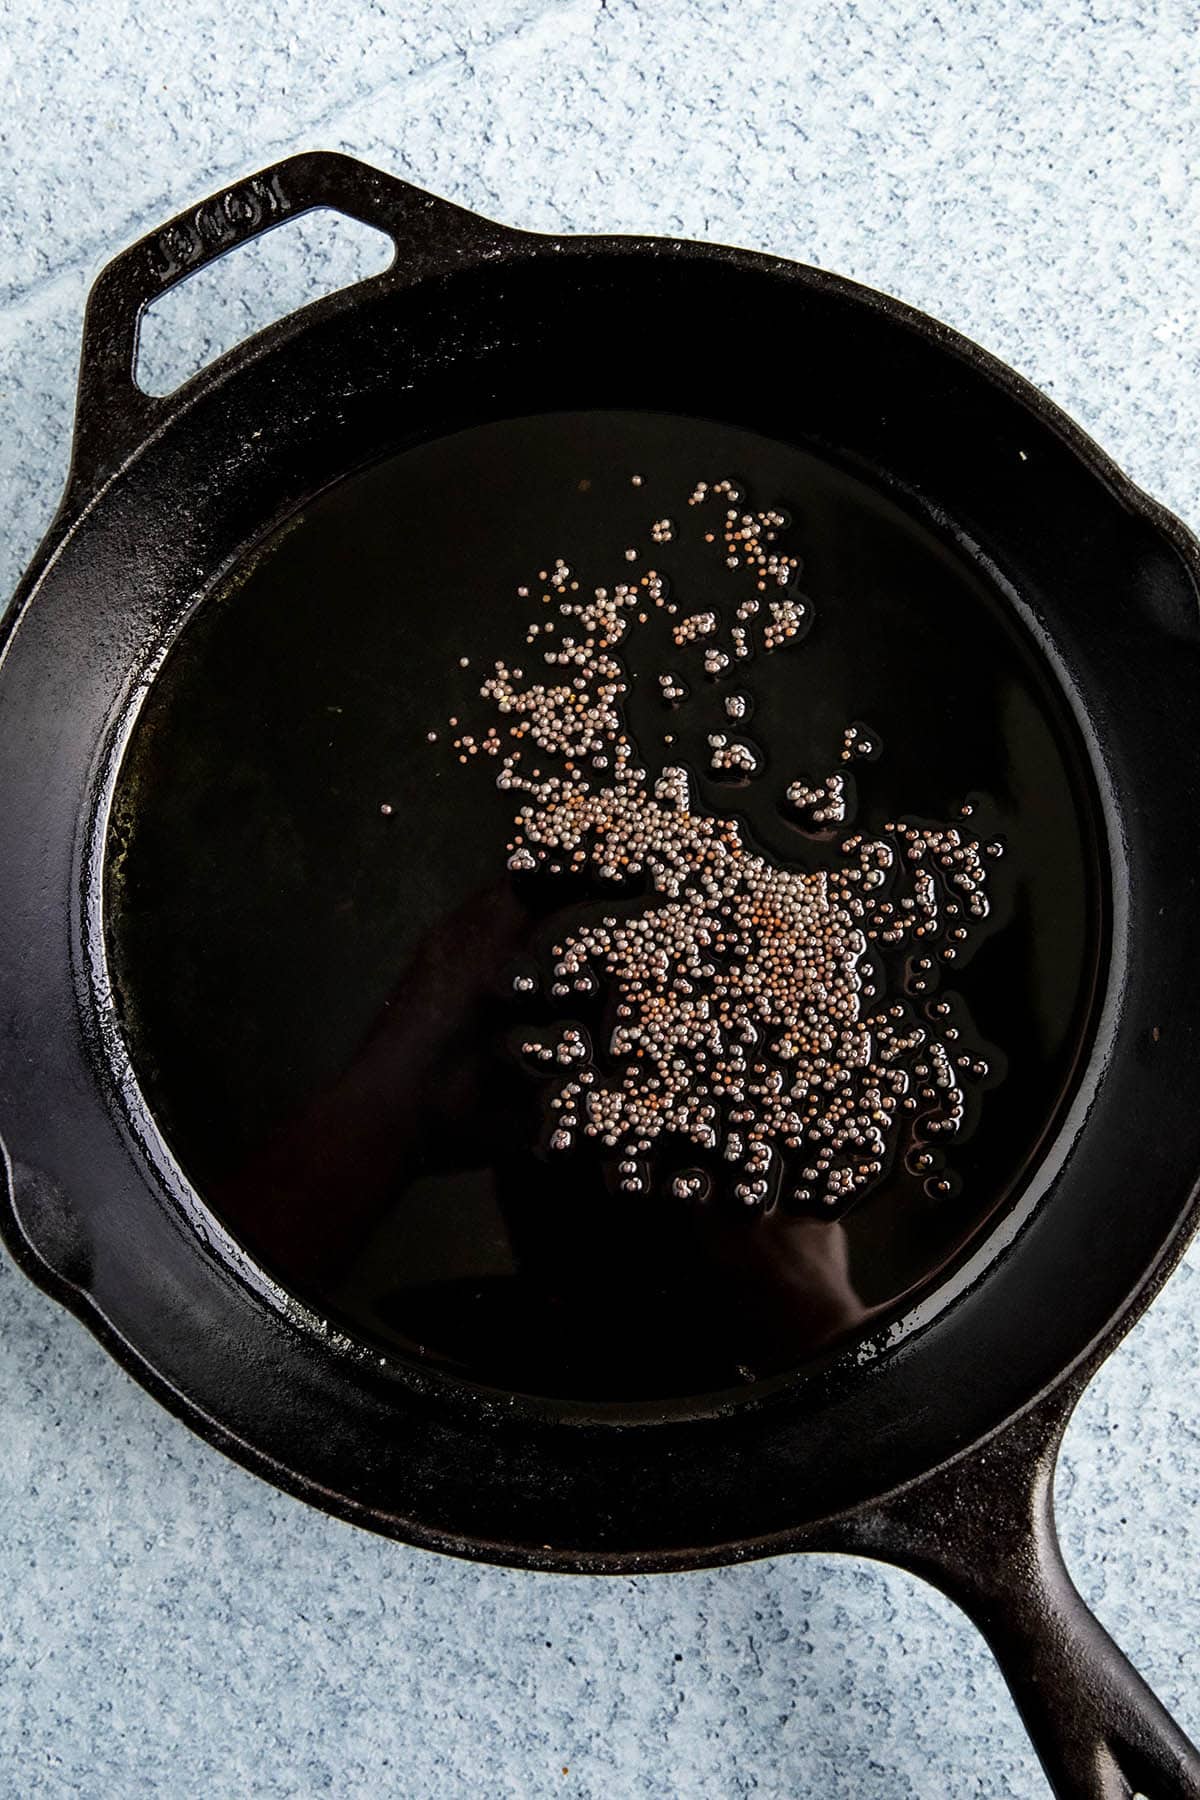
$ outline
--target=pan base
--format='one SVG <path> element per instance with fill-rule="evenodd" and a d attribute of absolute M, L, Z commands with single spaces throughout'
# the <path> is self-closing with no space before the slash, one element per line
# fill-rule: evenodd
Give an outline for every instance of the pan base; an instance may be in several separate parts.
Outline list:
<path fill-rule="evenodd" d="M 1024 1190 L 1068 1097 L 1086 1040 L 1100 951 L 1094 816 L 1083 756 L 1062 693 L 1009 604 L 962 549 L 875 485 L 813 451 L 699 419 L 626 411 L 499 420 L 414 446 L 320 494 L 200 606 L 169 653 L 137 720 L 118 785 L 106 867 L 107 948 L 131 1058 L 149 1107 L 196 1192 L 270 1276 L 360 1340 L 504 1389 L 591 1402 L 669 1401 L 754 1385 L 878 1327 L 949 1276 Z M 897 819 L 958 820 L 1005 851 L 989 877 L 991 912 L 969 953 L 911 1006 L 951 992 L 991 1070 L 931 1178 L 900 1143 L 877 1181 L 835 1216 L 790 1203 L 782 1183 L 754 1208 L 731 1200 L 714 1159 L 672 1140 L 654 1144 L 643 1190 L 629 1193 L 593 1145 L 560 1158 L 546 1148 L 549 1088 L 513 1046 L 552 1021 L 554 1006 L 513 986 L 561 938 L 611 913 L 615 889 L 584 874 L 571 887 L 506 869 L 513 809 L 488 768 L 453 747 L 495 659 L 537 655 L 525 636 L 540 573 L 562 555 L 588 586 L 662 566 L 682 609 L 706 606 L 718 579 L 702 545 L 653 539 L 653 522 L 684 519 L 695 483 L 727 477 L 758 505 L 784 511 L 814 619 L 801 644 L 711 682 L 695 672 L 674 711 L 656 683 L 665 651 L 631 671 L 628 725 L 653 780 L 669 765 L 687 767 L 705 814 L 731 817 L 772 866 L 813 872 L 838 854 L 833 839 L 783 801 L 789 782 L 836 769 L 848 722 L 869 722 L 885 753 L 855 770 L 855 832 L 880 833 Z M 710 740 L 730 691 L 749 696 L 761 766 L 746 783 L 712 771 Z M 684 1163 L 710 1175 L 700 1200 L 671 1191 Z M 630 910 L 648 903 L 634 883 L 617 897 Z"/>

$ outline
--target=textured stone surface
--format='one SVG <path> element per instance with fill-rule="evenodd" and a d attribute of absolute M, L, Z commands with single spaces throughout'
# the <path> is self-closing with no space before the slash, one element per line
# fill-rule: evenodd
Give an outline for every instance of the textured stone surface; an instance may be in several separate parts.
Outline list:
<path fill-rule="evenodd" d="M 127 0 L 8 0 L 0 43 L 0 143 L 10 175 L 0 187 L 0 584 L 7 592 L 49 518 L 65 466 L 80 312 L 88 281 L 108 254 L 185 203 L 278 154 L 318 145 L 346 148 L 468 205 L 531 228 L 649 230 L 740 241 L 837 268 L 944 316 L 1024 371 L 1077 416 L 1135 477 L 1198 527 L 1196 257 L 1200 138 L 1200 36 L 1195 9 L 1176 0 L 1014 5 L 828 4 L 512 0 L 478 11 L 444 4 L 280 8 L 266 0 L 136 8 Z M 279 1497 L 195 1441 L 117 1371 L 80 1330 L 5 1266 L 0 1269 L 0 1791 L 11 1794 L 282 1796 L 811 1796 L 820 1800 L 1042 1795 L 1046 1789 L 988 1653 L 951 1606 L 911 1578 L 845 1559 L 805 1559 L 693 1576 L 608 1582 L 541 1578 L 467 1567 L 377 1542 Z M 1071 1429 L 1059 1490 L 1066 1554 L 1085 1594 L 1194 1735 L 1200 1732 L 1198 1319 L 1195 1256 L 1090 1390 Z M 178 312 L 185 358 L 261 321 L 262 252 L 249 253 Z M 356 266 L 314 226 L 295 237 L 274 290 L 300 300 L 323 275 Z"/>

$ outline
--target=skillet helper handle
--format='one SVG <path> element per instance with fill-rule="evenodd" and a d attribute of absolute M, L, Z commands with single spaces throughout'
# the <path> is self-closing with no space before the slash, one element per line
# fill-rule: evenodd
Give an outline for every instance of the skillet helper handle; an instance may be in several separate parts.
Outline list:
<path fill-rule="evenodd" d="M 1059 1800 L 1200 1800 L 1200 1754 L 1082 1600 L 1063 1562 L 1053 1515 L 1053 1476 L 1061 1439 L 1077 1393 L 1066 1406 L 1059 1395 L 985 1446 L 849 1523 L 842 1547 L 877 1556 L 927 1578 L 964 1609 L 986 1636 Z"/>
<path fill-rule="evenodd" d="M 69 492 L 97 487 L 173 408 L 174 398 L 149 396 L 137 384 L 135 374 L 140 323 L 146 307 L 172 287 L 237 246 L 315 208 L 329 208 L 388 234 L 404 255 L 404 278 L 450 267 L 463 255 L 477 256 L 518 235 L 341 153 L 313 151 L 286 158 L 190 207 L 115 257 L 100 273 L 90 293 L 85 313 Z M 372 282 L 397 279 L 395 261 Z"/>

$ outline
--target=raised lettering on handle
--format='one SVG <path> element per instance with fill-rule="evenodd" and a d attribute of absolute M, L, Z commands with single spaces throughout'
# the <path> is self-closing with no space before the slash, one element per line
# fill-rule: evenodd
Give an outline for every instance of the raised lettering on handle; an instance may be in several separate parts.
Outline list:
<path fill-rule="evenodd" d="M 372 281 L 412 280 L 470 259 L 492 256 L 524 237 L 338 152 L 306 152 L 250 176 L 186 210 L 113 259 L 100 274 L 90 294 L 85 319 L 68 499 L 82 498 L 108 478 L 166 414 L 175 401 L 146 395 L 135 382 L 138 327 L 145 308 L 165 291 L 236 246 L 314 208 L 329 208 L 389 235 L 398 248 L 396 262 Z"/>

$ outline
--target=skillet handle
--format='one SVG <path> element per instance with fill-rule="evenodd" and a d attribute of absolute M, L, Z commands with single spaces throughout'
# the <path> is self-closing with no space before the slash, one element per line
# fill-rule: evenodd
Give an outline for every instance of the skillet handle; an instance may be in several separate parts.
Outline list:
<path fill-rule="evenodd" d="M 930 1581 L 968 1612 L 995 1654 L 1058 1800 L 1200 1800 L 1200 1754 L 1086 1606 L 1063 1562 L 1053 1515 L 1052 1484 L 1061 1439 L 1079 1390 L 1064 1401 L 1061 1392 L 988 1444 L 858 1517 L 843 1522 L 837 1546 L 905 1567 Z"/>
<path fill-rule="evenodd" d="M 398 258 L 372 282 L 396 279 L 400 249 L 406 278 L 449 268 L 462 257 L 478 258 L 521 236 L 341 153 L 313 151 L 286 158 L 190 207 L 107 263 L 91 289 L 85 313 L 69 493 L 98 486 L 171 410 L 175 398 L 148 396 L 134 380 L 141 317 L 151 301 L 228 251 L 314 208 L 327 207 L 392 236 Z"/>

